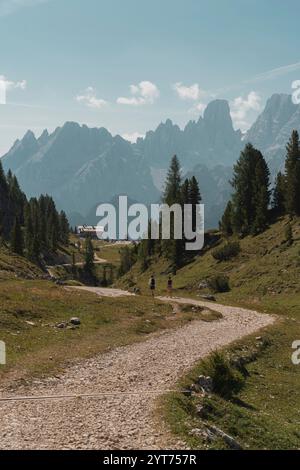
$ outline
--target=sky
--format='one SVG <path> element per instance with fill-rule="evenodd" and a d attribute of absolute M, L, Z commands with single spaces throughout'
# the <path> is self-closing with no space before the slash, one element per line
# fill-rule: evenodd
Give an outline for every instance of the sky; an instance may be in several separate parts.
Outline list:
<path fill-rule="evenodd" d="M 132 140 L 169 118 L 182 127 L 191 119 L 197 120 L 209 102 L 217 98 L 228 100 L 235 128 L 247 129 L 264 107 L 266 100 L 274 93 L 292 93 L 292 83 L 300 78 L 300 48 L 299 33 L 300 1 L 294 0 L 158 0 L 0 0 L 0 155 L 6 152 L 17 138 L 21 138 L 29 128 L 39 136 L 46 127 L 50 132 L 67 121 L 75 121 L 95 127 L 103 127 Z"/>

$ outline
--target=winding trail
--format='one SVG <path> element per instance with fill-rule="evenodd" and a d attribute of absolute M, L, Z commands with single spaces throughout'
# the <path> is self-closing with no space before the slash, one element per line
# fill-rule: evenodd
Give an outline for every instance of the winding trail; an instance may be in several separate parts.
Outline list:
<path fill-rule="evenodd" d="M 46 268 L 50 277 L 54 278 L 55 276 L 55 274 L 53 270 L 58 267 L 70 267 L 73 265 L 70 263 L 63 263 L 65 264 L 51 265 L 46 266 Z M 94 256 L 94 264 L 107 264 L 108 262 L 107 260 L 99 257 L 97 253 L 95 253 Z M 75 266 L 83 266 L 84 264 L 84 262 L 77 262 L 76 261 Z"/>
<path fill-rule="evenodd" d="M 38 397 L 45 396 L 54 396 L 58 398 L 14 401 L 0 401 L 1 449 L 184 449 L 184 445 L 171 435 L 154 413 L 157 398 L 168 390 L 174 388 L 179 377 L 192 367 L 196 361 L 217 349 L 271 324 L 275 321 L 275 317 L 244 309 L 188 299 L 162 297 L 161 300 L 168 302 L 188 303 L 212 308 L 223 315 L 223 319 L 210 323 L 196 320 L 180 328 L 153 335 L 143 342 L 116 349 L 110 352 L 79 363 L 71 367 L 60 376 L 39 381 L 29 386 L 12 391 L 2 391 L 2 398 L 13 395 Z M 125 291 L 109 292 L 106 288 L 103 293 L 92 288 L 90 290 L 100 295 L 128 295 Z M 74 398 L 74 396 L 90 394 L 94 397 Z"/>

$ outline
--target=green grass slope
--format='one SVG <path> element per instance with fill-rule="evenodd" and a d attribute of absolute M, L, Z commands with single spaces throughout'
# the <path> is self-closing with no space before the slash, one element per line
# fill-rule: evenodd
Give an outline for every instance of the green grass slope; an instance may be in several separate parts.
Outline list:
<path fill-rule="evenodd" d="M 246 306 L 263 312 L 276 313 L 280 320 L 261 334 L 262 338 L 258 340 L 256 335 L 249 337 L 225 350 L 224 353 L 233 363 L 246 362 L 245 387 L 232 399 L 225 399 L 215 393 L 208 397 L 202 398 L 198 393 L 189 398 L 180 393 L 170 394 L 164 398 L 161 411 L 174 432 L 184 438 L 192 448 L 228 448 L 227 444 L 219 438 L 210 442 L 199 433 L 198 437 L 191 434 L 192 429 L 204 429 L 206 424 L 213 424 L 231 435 L 245 448 L 272 449 L 295 449 L 300 447 L 299 423 L 300 419 L 299 405 L 300 399 L 300 366 L 293 365 L 291 358 L 293 352 L 292 343 L 296 340 L 300 340 L 300 219 L 292 220 L 293 242 L 290 247 L 285 241 L 285 228 L 289 222 L 288 218 L 283 218 L 257 237 L 247 237 L 240 241 L 241 251 L 235 258 L 224 262 L 217 262 L 209 250 L 178 271 L 174 279 L 175 296 L 197 297 L 212 292 L 204 284 L 215 276 L 228 276 L 231 291 L 224 293 L 214 293 L 217 301 L 226 304 Z M 148 271 L 141 273 L 137 265 L 122 281 L 122 285 L 139 286 L 142 292 L 147 292 L 147 284 L 150 274 L 154 273 L 157 279 L 158 293 L 165 293 L 169 267 L 164 259 L 155 259 Z M 203 370 L 202 362 L 187 376 L 182 378 L 179 388 L 191 385 Z M 199 406 L 204 408 L 203 416 L 198 415 Z M 219 245 L 227 243 L 221 239 Z"/>
<path fill-rule="evenodd" d="M 10 279 L 14 279 L 19 278 L 24 279 L 35 279 L 43 276 L 45 273 L 35 265 L 29 261 L 25 258 L 12 253 L 8 249 L 4 247 L 0 247 L 0 281 Z"/>

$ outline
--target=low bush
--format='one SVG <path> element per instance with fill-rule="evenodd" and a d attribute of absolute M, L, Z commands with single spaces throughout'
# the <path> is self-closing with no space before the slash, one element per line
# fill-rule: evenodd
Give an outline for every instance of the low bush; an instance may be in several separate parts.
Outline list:
<path fill-rule="evenodd" d="M 209 279 L 208 284 L 210 289 L 215 293 L 222 293 L 230 291 L 229 280 L 227 276 L 219 275 L 218 275 Z"/>
<path fill-rule="evenodd" d="M 233 366 L 226 359 L 222 354 L 218 353 L 214 353 L 210 358 L 203 362 L 203 371 L 205 375 L 211 377 L 213 384 L 213 391 L 217 394 L 226 399 L 230 399 L 241 391 L 245 384 L 245 377 Z"/>
<path fill-rule="evenodd" d="M 240 251 L 240 243 L 238 242 L 229 242 L 219 248 L 217 248 L 212 252 L 212 256 L 218 261 L 226 261 L 238 255 Z"/>

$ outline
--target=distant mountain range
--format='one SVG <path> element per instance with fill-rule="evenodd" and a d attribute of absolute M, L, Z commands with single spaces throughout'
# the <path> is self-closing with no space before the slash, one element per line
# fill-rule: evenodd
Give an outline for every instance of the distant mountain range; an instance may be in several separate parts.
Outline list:
<path fill-rule="evenodd" d="M 243 146 L 249 141 L 263 152 L 275 173 L 284 163 L 285 146 L 293 128 L 300 130 L 300 106 L 293 104 L 290 95 L 276 94 L 269 99 L 263 112 L 245 135 L 233 128 L 228 102 L 224 100 L 214 100 L 207 107 L 203 116 L 197 121 L 190 121 L 183 130 L 169 120 L 160 124 L 156 130 L 147 132 L 145 138 L 141 138 L 133 145 L 119 136 L 113 136 L 104 128 L 92 128 L 69 121 L 50 134 L 46 129 L 38 139 L 30 130 L 25 135 L 22 140 L 18 140 L 2 159 L 5 170 L 11 169 L 17 176 L 27 196 L 36 196 L 42 193 L 49 193 L 55 200 L 58 207 L 66 211 L 72 223 L 88 222 L 92 219 L 95 206 L 102 202 L 109 202 L 120 194 L 127 194 L 131 200 L 148 203 L 159 201 L 165 174 L 172 156 L 177 153 L 183 168 L 183 174 L 195 174 L 198 178 L 206 209 L 206 227 L 216 227 L 230 194 L 230 180 L 233 166 Z"/>

